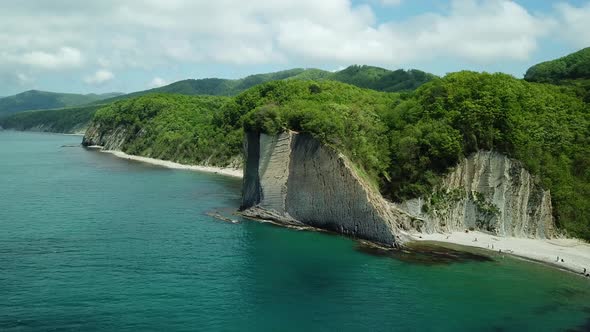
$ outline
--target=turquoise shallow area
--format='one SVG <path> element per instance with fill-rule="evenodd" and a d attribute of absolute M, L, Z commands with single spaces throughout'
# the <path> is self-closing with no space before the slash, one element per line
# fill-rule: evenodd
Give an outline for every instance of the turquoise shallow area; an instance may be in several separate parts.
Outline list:
<path fill-rule="evenodd" d="M 225 223 L 206 215 L 214 210 L 228 215 L 239 206 L 240 180 L 215 175 L 166 169 L 119 159 L 110 155 L 62 145 L 76 145 L 82 138 L 74 136 L 8 132 L 0 132 L 0 331 L 412 331 L 553 331 L 590 329 L 590 282 L 575 275 L 519 260 L 494 256 L 493 261 L 444 264 L 417 264 L 409 261 L 371 255 L 361 252 L 354 241 L 334 235 L 294 230 L 243 220 L 238 224 Z"/>

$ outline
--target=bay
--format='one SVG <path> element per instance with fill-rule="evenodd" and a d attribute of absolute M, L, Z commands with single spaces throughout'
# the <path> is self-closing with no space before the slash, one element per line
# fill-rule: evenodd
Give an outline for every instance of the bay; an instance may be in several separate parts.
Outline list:
<path fill-rule="evenodd" d="M 129 161 L 79 147 L 80 136 L 0 131 L 0 331 L 361 331 L 524 331 L 588 330 L 590 326 L 590 282 L 578 276 L 541 265 L 507 257 L 492 255 L 489 261 L 472 260 L 457 262 L 416 261 L 368 254 L 353 240 L 331 234 L 292 230 L 247 220 L 231 215 L 239 207 L 241 180 L 211 174 L 167 169 Z M 209 216 L 212 211 L 239 220 L 237 224 L 224 222 Z"/>

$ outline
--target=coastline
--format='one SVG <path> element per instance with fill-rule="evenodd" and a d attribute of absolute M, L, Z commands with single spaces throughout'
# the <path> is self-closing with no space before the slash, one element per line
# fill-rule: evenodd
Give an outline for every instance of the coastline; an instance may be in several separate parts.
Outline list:
<path fill-rule="evenodd" d="M 412 234 L 416 242 L 421 242 L 426 241 L 430 242 L 447 243 L 489 250 L 498 253 L 504 253 L 524 259 L 541 263 L 580 275 L 586 267 L 586 273 L 590 273 L 590 244 L 586 243 L 581 240 L 569 238 L 541 239 L 536 239 L 505 237 L 501 237 L 476 231 L 469 231 L 468 233 L 462 232 L 455 232 L 444 234 L 439 233 L 431 234 Z"/>
<path fill-rule="evenodd" d="M 523 259 L 544 264 L 549 266 L 581 275 L 586 267 L 586 273 L 590 273 L 590 244 L 578 239 L 568 238 L 558 238 L 545 240 L 537 239 L 502 237 L 476 231 L 467 232 L 437 233 L 432 234 L 418 233 L 410 234 L 414 242 L 430 242 L 441 245 L 450 244 L 488 250 L 498 253 L 507 254 Z M 110 150 L 104 150 L 102 146 L 88 146 L 85 148 L 98 150 L 102 152 L 111 154 L 119 158 L 136 161 L 173 169 L 188 170 L 217 174 L 239 178 L 243 178 L 243 171 L 239 169 L 197 165 L 187 165 L 165 160 L 126 154 L 122 151 Z M 318 230 L 311 227 L 291 227 L 298 229 Z M 256 218 L 245 216 L 245 218 L 262 221 Z M 286 227 L 283 223 L 274 223 Z"/>
<path fill-rule="evenodd" d="M 174 169 L 186 170 L 210 173 L 239 178 L 243 178 L 243 172 L 241 169 L 217 167 L 213 166 L 191 165 L 182 164 L 170 161 L 158 159 L 127 154 L 121 151 L 111 150 L 104 150 L 102 146 L 89 146 L 86 148 L 98 150 L 101 152 L 111 154 L 119 158 L 136 161 L 158 166 Z"/>

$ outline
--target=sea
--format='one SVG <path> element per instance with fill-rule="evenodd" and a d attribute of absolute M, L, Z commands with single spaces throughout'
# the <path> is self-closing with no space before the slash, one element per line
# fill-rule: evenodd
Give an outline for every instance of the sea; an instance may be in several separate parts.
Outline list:
<path fill-rule="evenodd" d="M 414 252 L 390 253 L 367 247 L 358 241 L 334 234 L 291 229 L 241 218 L 235 214 L 240 205 L 241 179 L 214 174 L 170 169 L 121 159 L 111 155 L 81 148 L 81 136 L 0 131 L 0 331 L 401 331 L 590 331 L 590 279 L 535 263 L 483 251 L 461 255 L 450 249 L 436 249 L 438 255 Z"/>

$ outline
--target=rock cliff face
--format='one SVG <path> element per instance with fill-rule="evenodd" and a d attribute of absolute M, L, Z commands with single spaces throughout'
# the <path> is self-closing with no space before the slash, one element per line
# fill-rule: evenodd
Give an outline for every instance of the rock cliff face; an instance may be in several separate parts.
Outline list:
<path fill-rule="evenodd" d="M 86 132 L 83 138 L 82 145 L 85 146 L 102 146 L 106 150 L 122 150 L 123 145 L 127 142 L 128 136 L 127 129 L 123 127 L 119 127 L 112 130 L 102 130 L 99 124 L 92 123 Z"/>
<path fill-rule="evenodd" d="M 414 232 L 447 232 L 475 229 L 503 236 L 547 238 L 555 235 L 550 193 L 542 189 L 518 162 L 498 153 L 488 152 L 479 152 L 464 160 L 444 178 L 443 185 L 428 197 L 415 199 L 398 204 L 388 202 L 359 175 L 349 161 L 335 150 L 322 144 L 308 135 L 291 132 L 286 132 L 275 136 L 253 133 L 246 134 L 244 150 L 246 166 L 244 174 L 242 209 L 244 215 L 294 225 L 307 225 L 336 232 L 390 246 L 401 246 L 412 237 L 407 234 Z"/>
<path fill-rule="evenodd" d="M 549 192 L 542 189 L 528 172 L 519 162 L 498 153 L 481 151 L 465 159 L 449 174 L 444 178 L 442 186 L 429 197 L 410 200 L 396 206 L 418 220 L 419 230 L 430 233 L 435 232 L 461 231 L 470 228 L 486 231 L 502 236 L 538 238 L 549 238 L 556 234 L 552 212 L 551 197 Z"/>
<path fill-rule="evenodd" d="M 242 209 L 244 215 L 257 218 L 269 219 L 288 224 L 303 224 L 340 233 L 390 246 L 401 246 L 407 239 L 403 229 L 409 227 L 410 218 L 395 207 L 388 203 L 360 177 L 356 173 L 350 163 L 340 154 L 333 149 L 322 144 L 308 135 L 291 132 L 287 132 L 274 136 L 252 133 L 246 134 L 245 147 L 245 157 L 246 165 L 244 177 Z"/>

